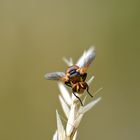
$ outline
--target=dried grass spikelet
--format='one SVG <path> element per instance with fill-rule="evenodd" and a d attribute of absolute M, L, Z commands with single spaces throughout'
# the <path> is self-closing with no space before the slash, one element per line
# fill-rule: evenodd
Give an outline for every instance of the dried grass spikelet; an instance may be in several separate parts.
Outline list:
<path fill-rule="evenodd" d="M 61 121 L 60 116 L 56 110 L 57 129 L 53 136 L 53 140 L 76 140 L 77 134 L 77 130 L 80 123 L 85 113 L 91 109 L 94 106 L 101 100 L 101 97 L 95 99 L 89 103 L 85 105 L 86 95 L 83 101 L 84 106 L 82 106 L 79 104 L 79 100 L 72 94 L 68 92 L 68 91 L 62 82 L 58 82 L 58 86 L 61 94 L 60 93 L 59 98 L 62 108 L 67 119 L 67 122 L 65 130 L 64 127 Z M 82 67 L 86 62 L 86 58 L 89 57 L 95 57 L 95 51 L 94 47 L 92 47 L 85 51 L 76 64 L 77 66 Z M 69 66 L 73 65 L 73 62 L 71 57 L 69 60 L 63 57 L 64 62 Z M 88 85 L 90 85 L 94 78 L 94 76 L 93 76 L 87 81 Z M 100 91 L 102 89 L 100 88 L 96 93 Z M 80 95 L 78 94 L 77 94 L 78 96 Z"/>

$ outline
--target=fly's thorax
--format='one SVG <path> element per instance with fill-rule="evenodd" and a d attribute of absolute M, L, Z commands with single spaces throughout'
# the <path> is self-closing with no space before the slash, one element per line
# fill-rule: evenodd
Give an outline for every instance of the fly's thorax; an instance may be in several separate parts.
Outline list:
<path fill-rule="evenodd" d="M 67 68 L 66 73 L 70 73 L 71 71 L 79 69 L 79 67 L 75 65 L 68 67 L 68 70 Z"/>

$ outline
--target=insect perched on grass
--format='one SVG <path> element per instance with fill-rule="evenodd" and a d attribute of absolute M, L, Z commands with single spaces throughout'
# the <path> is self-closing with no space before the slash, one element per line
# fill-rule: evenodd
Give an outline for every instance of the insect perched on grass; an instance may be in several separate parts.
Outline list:
<path fill-rule="evenodd" d="M 78 64 L 74 65 L 73 65 L 69 67 L 68 68 L 65 73 L 63 72 L 56 72 L 48 73 L 45 75 L 45 79 L 50 80 L 56 80 L 64 82 L 66 85 L 72 88 L 72 93 L 76 96 L 74 97 L 78 98 L 82 106 L 83 106 L 83 104 L 81 100 L 75 93 L 81 94 L 86 90 L 88 94 L 92 97 L 94 97 L 90 94 L 89 89 L 89 87 L 85 80 L 86 80 L 87 74 L 88 73 L 86 73 L 89 66 L 93 60 L 95 56 L 95 53 L 89 53 L 88 55 L 84 57 L 83 62 L 84 60 L 82 67 L 78 66 Z"/>

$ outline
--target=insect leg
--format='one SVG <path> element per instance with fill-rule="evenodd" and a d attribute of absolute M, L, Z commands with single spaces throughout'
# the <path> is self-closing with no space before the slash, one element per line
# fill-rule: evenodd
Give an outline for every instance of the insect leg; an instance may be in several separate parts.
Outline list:
<path fill-rule="evenodd" d="M 74 95 L 77 99 L 78 97 L 78 99 L 83 107 L 83 104 L 80 98 L 73 92 Z"/>
<path fill-rule="evenodd" d="M 66 84 L 66 85 L 70 87 L 72 87 L 70 81 L 64 83 Z"/>
<path fill-rule="evenodd" d="M 94 96 L 90 94 L 89 90 L 89 86 L 87 84 L 87 93 L 92 97 Z"/>
<path fill-rule="evenodd" d="M 82 77 L 83 81 L 85 81 L 87 76 L 87 73 L 83 74 Z"/>

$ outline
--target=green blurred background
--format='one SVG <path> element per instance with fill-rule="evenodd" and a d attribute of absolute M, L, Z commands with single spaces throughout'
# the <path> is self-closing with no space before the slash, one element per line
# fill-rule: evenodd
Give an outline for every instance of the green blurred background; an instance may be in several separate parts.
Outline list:
<path fill-rule="evenodd" d="M 69 57 L 72 56 L 75 62 L 82 53 L 93 44 L 96 48 L 96 59 L 89 69 L 88 79 L 92 74 L 96 78 L 89 88 L 92 94 L 101 87 L 104 87 L 98 96 L 102 96 L 102 101 L 85 116 L 79 128 L 77 140 L 136 140 L 140 140 L 140 73 L 140 10 L 139 6 L 140 2 L 135 0 L 81 0 L 5 0 L 1 0 L 0 3 L 0 88 L 0 140 L 50 140 L 56 128 L 55 110 L 58 109 L 61 115 L 64 116 L 58 99 L 59 91 L 56 83 L 44 80 L 44 73 L 54 71 L 64 71 L 66 67 L 62 60 L 63 56 Z M 91 100 L 89 96 L 87 100 Z"/>

